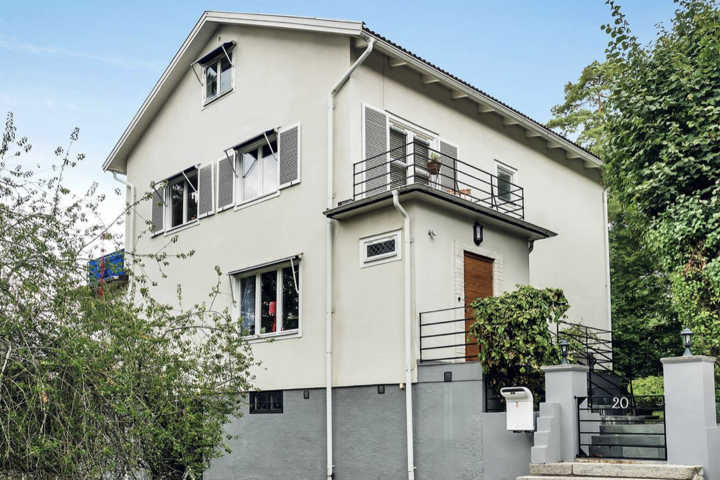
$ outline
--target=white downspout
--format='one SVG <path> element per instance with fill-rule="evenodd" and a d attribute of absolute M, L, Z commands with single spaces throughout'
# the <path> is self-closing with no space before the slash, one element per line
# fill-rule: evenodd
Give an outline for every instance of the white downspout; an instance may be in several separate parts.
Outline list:
<path fill-rule="evenodd" d="M 121 179 L 117 176 L 117 172 L 112 172 L 114 180 L 124 185 L 130 189 L 129 199 L 127 202 L 130 207 L 129 216 L 128 220 L 129 224 L 128 234 L 129 240 L 125 242 L 126 244 L 126 251 L 133 252 L 135 247 L 134 242 L 134 218 L 135 190 L 135 186 L 126 180 Z"/>
<path fill-rule="evenodd" d="M 606 188 L 603 192 L 603 211 L 604 229 L 605 251 L 606 275 L 606 294 L 608 322 L 608 330 L 612 331 L 612 322 L 611 299 L 611 277 L 610 270 L 609 233 L 608 210 L 608 192 Z"/>
<path fill-rule="evenodd" d="M 403 231 L 404 241 L 403 262 L 404 260 L 404 317 L 405 339 L 405 377 L 406 409 L 408 480 L 414 480 L 414 455 L 413 432 L 412 384 L 412 346 L 411 323 L 411 268 L 410 245 L 411 241 L 410 236 L 410 217 L 400 203 L 398 191 L 394 190 L 392 193 L 394 206 L 403 217 L 404 221 Z"/>
<path fill-rule="evenodd" d="M 333 220 L 327 217 L 327 247 L 326 270 L 326 418 L 327 468 L 327 479 L 332 480 L 333 476 L 332 421 L 332 328 L 333 302 Z M 330 92 L 328 96 L 328 137 L 327 182 L 327 210 L 333 209 L 334 149 L 334 99 L 336 95 L 350 76 L 372 51 L 375 40 L 371 38 L 367 38 L 368 44 L 364 52 L 341 78 Z"/>

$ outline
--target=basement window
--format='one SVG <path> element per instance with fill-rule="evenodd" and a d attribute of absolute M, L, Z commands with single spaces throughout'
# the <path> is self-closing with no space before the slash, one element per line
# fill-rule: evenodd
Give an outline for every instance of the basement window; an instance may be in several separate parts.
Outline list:
<path fill-rule="evenodd" d="M 283 391 L 264 391 L 260 392 L 250 392 L 249 397 L 249 414 L 262 414 L 283 413 Z"/>
<path fill-rule="evenodd" d="M 401 259 L 401 239 L 400 230 L 364 238 L 360 240 L 360 264 L 361 268 L 384 263 Z"/>

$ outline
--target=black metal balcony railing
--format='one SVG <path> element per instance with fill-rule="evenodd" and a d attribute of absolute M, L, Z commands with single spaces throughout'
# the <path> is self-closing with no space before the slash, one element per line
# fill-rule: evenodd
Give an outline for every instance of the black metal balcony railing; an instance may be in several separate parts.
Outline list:
<path fill-rule="evenodd" d="M 524 193 L 523 188 L 497 176 L 433 149 L 422 143 L 413 142 L 374 156 L 353 165 L 353 201 L 386 192 L 407 185 L 416 184 L 426 186 L 520 219 L 524 219 Z"/>

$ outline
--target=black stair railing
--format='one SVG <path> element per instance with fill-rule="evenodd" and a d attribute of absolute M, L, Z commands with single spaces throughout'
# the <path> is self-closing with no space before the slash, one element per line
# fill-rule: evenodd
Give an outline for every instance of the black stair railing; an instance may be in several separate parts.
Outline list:
<path fill-rule="evenodd" d="M 613 397 L 617 395 L 623 395 L 627 390 L 634 400 L 632 362 L 628 356 L 614 349 L 612 331 L 580 324 L 576 324 L 564 321 L 560 321 L 556 326 L 554 335 L 557 342 L 565 338 L 571 346 L 571 353 L 577 362 L 589 366 L 588 381 L 588 394 L 592 397 Z M 620 374 L 613 369 L 617 358 L 625 358 L 630 369 L 627 375 Z"/>

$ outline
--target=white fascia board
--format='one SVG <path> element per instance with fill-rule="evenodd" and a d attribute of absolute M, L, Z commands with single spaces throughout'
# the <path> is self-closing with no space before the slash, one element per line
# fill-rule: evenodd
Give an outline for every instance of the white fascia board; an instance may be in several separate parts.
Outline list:
<path fill-rule="evenodd" d="M 249 14 L 206 11 L 196 24 L 120 138 L 103 164 L 103 169 L 125 174 L 127 157 L 144 131 L 193 62 L 198 56 L 220 26 L 226 24 L 310 31 L 351 36 L 365 36 L 362 29 L 362 22 L 276 15 Z"/>
<path fill-rule="evenodd" d="M 396 59 L 406 61 L 408 66 L 421 73 L 425 77 L 436 77 L 443 84 L 455 92 L 461 93 L 485 106 L 487 110 L 492 109 L 496 113 L 506 118 L 511 122 L 521 125 L 525 129 L 533 132 L 532 136 L 538 136 L 555 143 L 567 152 L 572 154 L 574 158 L 581 158 L 589 165 L 601 167 L 602 161 L 560 136 L 528 119 L 495 100 L 478 92 L 437 69 L 366 31 L 366 34 L 376 39 L 376 49 Z"/>

